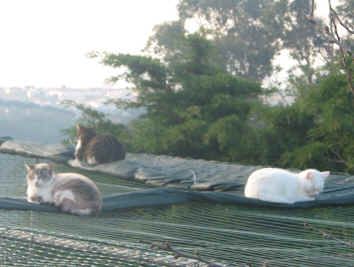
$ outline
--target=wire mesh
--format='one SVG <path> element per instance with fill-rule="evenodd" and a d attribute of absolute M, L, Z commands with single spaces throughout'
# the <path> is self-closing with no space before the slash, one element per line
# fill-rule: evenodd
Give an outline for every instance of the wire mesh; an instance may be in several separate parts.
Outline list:
<path fill-rule="evenodd" d="M 59 213 L 51 213 L 30 211 L 0 210 L 0 266 L 7 266 L 208 266 L 185 258 L 177 259 L 169 252 L 154 249 L 150 247 L 150 242 L 168 242 L 180 252 L 192 254 L 197 248 L 201 257 L 224 266 L 242 266 L 246 264 L 252 266 L 354 266 L 353 250 L 333 240 L 326 239 L 319 233 L 311 231 L 304 226 L 305 221 L 327 233 L 334 234 L 337 238 L 349 241 L 354 240 L 354 210 L 353 206 L 286 210 L 286 209 L 253 207 L 197 202 L 189 202 L 184 204 L 150 208 L 136 208 L 103 213 L 96 217 L 82 217 Z M 3 185 L 0 189 L 1 196 L 14 197 L 23 197 L 25 193 L 24 162 L 32 160 L 20 156 L 0 154 L 0 180 Z M 96 173 L 83 173 L 89 176 L 97 183 L 104 195 L 142 190 L 149 187 L 142 184 Z M 66 166 L 56 165 L 58 171 L 74 171 Z"/>

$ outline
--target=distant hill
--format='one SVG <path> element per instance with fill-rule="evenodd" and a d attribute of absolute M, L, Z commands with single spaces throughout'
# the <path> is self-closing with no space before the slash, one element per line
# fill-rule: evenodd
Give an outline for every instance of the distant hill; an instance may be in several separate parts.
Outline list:
<path fill-rule="evenodd" d="M 59 112 L 64 111 L 73 112 L 79 116 L 79 112 L 75 109 L 66 107 L 62 104 L 63 101 L 68 100 L 75 101 L 76 103 L 83 104 L 99 111 L 107 113 L 107 117 L 116 123 L 121 123 L 125 124 L 141 115 L 146 111 L 143 108 L 127 110 L 117 109 L 114 104 L 106 104 L 107 101 L 113 99 L 134 99 L 135 95 L 128 89 L 114 89 L 92 88 L 81 89 L 69 88 L 42 88 L 30 87 L 22 88 L 18 87 L 8 88 L 0 87 L 0 104 L 5 105 L 16 106 L 22 108 L 44 108 L 48 111 Z"/>
<path fill-rule="evenodd" d="M 74 122 L 76 115 L 70 111 L 49 106 L 41 106 L 36 104 L 25 102 L 9 100 L 0 100 L 0 136 L 10 136 L 16 139 L 20 139 L 25 140 L 43 143 L 57 143 L 61 141 L 62 137 L 61 130 L 70 127 Z"/>
<path fill-rule="evenodd" d="M 15 100 L 6 100 L 0 99 L 0 105 L 3 106 L 13 107 L 24 108 L 42 108 L 48 111 L 59 112 L 65 112 L 69 114 L 72 114 L 72 112 L 64 109 L 62 108 L 58 108 L 53 106 L 45 105 L 39 105 L 31 102 L 27 102 Z"/>

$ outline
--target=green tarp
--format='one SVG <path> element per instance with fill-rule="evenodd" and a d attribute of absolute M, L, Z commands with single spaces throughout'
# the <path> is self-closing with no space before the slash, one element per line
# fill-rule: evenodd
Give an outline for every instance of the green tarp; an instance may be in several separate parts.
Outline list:
<path fill-rule="evenodd" d="M 159 186 L 159 188 L 126 193 L 104 197 L 103 206 L 103 211 L 110 211 L 120 209 L 139 207 L 145 207 L 183 203 L 189 201 L 208 201 L 221 204 L 244 205 L 276 207 L 295 208 L 305 208 L 336 205 L 347 205 L 354 204 L 354 177 L 346 174 L 333 174 L 327 179 L 325 190 L 316 200 L 291 204 L 274 203 L 245 198 L 243 194 L 243 188 L 249 174 L 260 166 L 247 166 L 210 161 L 177 158 L 173 157 L 141 154 L 129 154 L 125 160 L 91 167 L 80 166 L 72 160 L 73 151 L 60 144 L 50 145 L 44 145 L 10 140 L 3 143 L 0 147 L 0 152 L 19 154 L 28 156 L 48 159 L 65 163 L 80 169 L 108 174 L 138 181 L 151 185 Z M 57 211 L 56 208 L 45 205 L 39 205 L 28 203 L 22 199 L 6 199 L 0 199 L 0 208 L 45 211 Z"/>
<path fill-rule="evenodd" d="M 88 168 L 70 167 L 67 161 L 73 152 L 60 145 L 42 145 L 14 140 L 3 142 L 0 155 L 0 203 L 3 208 L 0 212 L 0 266 L 172 266 L 187 267 L 196 266 L 205 267 L 209 265 L 182 257 L 176 259 L 172 252 L 158 250 L 151 246 L 151 242 L 168 242 L 176 250 L 194 255 L 196 249 L 201 257 L 222 266 L 309 266 L 313 267 L 354 266 L 353 249 L 338 241 L 326 238 L 322 234 L 304 227 L 304 222 L 343 241 L 350 242 L 354 239 L 354 206 L 352 202 L 354 177 L 346 174 L 332 174 L 327 181 L 325 190 L 316 201 L 306 202 L 289 205 L 270 203 L 244 198 L 243 187 L 249 173 L 262 166 L 246 166 L 209 161 L 130 153 L 125 161 Z M 58 172 L 78 172 L 88 176 L 96 182 L 104 197 L 103 212 L 98 216 L 74 216 L 59 212 L 53 206 L 29 204 L 23 199 L 26 191 L 24 162 L 34 164 L 37 157 L 41 161 L 50 161 Z"/>

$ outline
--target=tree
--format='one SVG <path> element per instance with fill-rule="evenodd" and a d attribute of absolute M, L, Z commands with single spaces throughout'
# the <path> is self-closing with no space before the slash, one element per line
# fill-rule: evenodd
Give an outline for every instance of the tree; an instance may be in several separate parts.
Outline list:
<path fill-rule="evenodd" d="M 282 0 L 278 1 L 266 0 L 228 0 L 222 1 L 206 0 L 182 0 L 178 7 L 181 23 L 185 28 L 192 19 L 194 23 L 198 22 L 200 27 L 199 31 L 209 38 L 215 41 L 218 50 L 227 64 L 227 70 L 231 73 L 244 77 L 250 80 L 262 81 L 266 76 L 270 76 L 274 72 L 273 60 L 280 52 L 286 50 L 297 63 L 299 68 L 309 82 L 313 82 L 314 66 L 320 55 L 327 57 L 333 56 L 332 44 L 328 43 L 322 31 L 313 30 L 314 26 L 307 19 L 311 7 L 308 0 Z M 321 20 L 317 19 L 317 27 L 324 24 Z"/>
<path fill-rule="evenodd" d="M 114 67 L 124 67 L 128 70 L 122 75 L 113 79 L 123 78 L 134 84 L 134 89 L 139 92 L 138 98 L 134 103 L 118 102 L 117 105 L 134 106 L 143 106 L 147 108 L 147 114 L 131 125 L 131 134 L 135 138 L 134 142 L 141 145 L 134 148 L 140 152 L 142 147 L 152 153 L 160 153 L 200 158 L 234 160 L 242 158 L 241 154 L 247 149 L 239 149 L 246 142 L 242 142 L 242 137 L 250 128 L 246 122 L 248 121 L 252 103 L 260 103 L 258 96 L 265 91 L 256 83 L 239 78 L 225 72 L 215 53 L 215 48 L 212 43 L 198 34 L 179 35 L 181 45 L 176 46 L 174 51 L 170 49 L 168 54 L 161 59 L 144 56 L 105 53 L 102 58 L 102 64 Z"/>
<path fill-rule="evenodd" d="M 314 21 L 309 20 L 308 16 L 311 12 L 311 3 L 307 0 L 296 0 L 288 2 L 287 10 L 284 15 L 284 26 L 283 47 L 281 48 L 288 50 L 291 57 L 297 62 L 298 66 L 295 70 L 300 70 L 302 75 L 306 80 L 308 84 L 315 83 L 315 70 L 318 66 L 320 60 L 324 61 L 323 64 L 331 60 L 334 55 L 333 45 L 326 37 L 326 33 L 321 30 L 325 25 L 322 19 L 318 18 Z M 295 74 L 294 70 L 291 74 Z"/>
<path fill-rule="evenodd" d="M 282 14 L 277 14 L 273 12 L 278 5 L 280 10 L 282 3 L 266 0 L 227 0 L 221 1 L 183 0 L 179 2 L 178 9 L 181 23 L 185 28 L 189 20 L 199 23 L 200 28 L 199 32 L 204 36 L 214 41 L 219 53 L 222 57 L 228 72 L 254 81 L 262 81 L 265 76 L 270 75 L 273 69 L 271 62 L 280 45 L 279 41 L 280 35 L 278 29 L 274 30 L 281 21 Z M 269 26 L 270 16 L 274 19 Z"/>
<path fill-rule="evenodd" d="M 336 9 L 337 9 L 338 15 L 343 18 L 343 22 L 349 27 L 351 28 L 350 32 L 351 31 L 353 30 L 353 29 L 354 28 L 349 26 L 354 24 L 353 9 L 354 11 L 354 0 L 345 0 L 340 2 Z"/>
<path fill-rule="evenodd" d="M 292 105 L 287 107 L 278 107 L 279 110 L 269 116 L 269 126 L 267 130 L 272 133 L 264 136 L 269 140 L 266 143 L 272 146 L 271 153 L 266 157 L 275 156 L 274 161 L 277 165 L 289 168 L 289 167 L 302 169 L 307 168 L 327 169 L 350 172 L 354 172 L 354 101 L 348 88 L 348 82 L 341 66 L 338 63 L 336 68 L 326 69 L 320 69 L 318 76 L 317 83 L 306 93 L 297 98 L 296 102 Z"/>
<path fill-rule="evenodd" d="M 342 59 L 342 64 L 346 73 L 346 75 L 348 82 L 349 88 L 354 98 L 354 85 L 352 79 L 353 58 L 352 51 L 354 46 L 352 37 L 354 34 L 354 28 L 352 25 L 353 19 L 352 12 L 354 4 L 354 0 L 345 0 L 341 2 L 338 6 L 338 11 L 335 10 L 332 4 L 332 0 L 328 0 L 329 11 L 328 16 L 329 20 L 329 24 L 325 26 L 318 25 L 314 18 L 315 3 L 315 0 L 311 1 L 312 5 L 311 12 L 308 19 L 311 22 L 316 25 L 317 29 L 321 30 L 325 32 L 327 41 L 337 46 Z M 339 27 L 345 30 L 347 34 L 344 38 L 340 36 Z"/>

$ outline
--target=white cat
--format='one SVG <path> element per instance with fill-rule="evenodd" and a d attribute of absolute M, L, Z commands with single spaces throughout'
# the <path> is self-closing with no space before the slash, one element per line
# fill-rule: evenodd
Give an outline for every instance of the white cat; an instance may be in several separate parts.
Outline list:
<path fill-rule="evenodd" d="M 27 182 L 27 201 L 34 203 L 44 203 L 53 204 L 65 212 L 80 215 L 95 215 L 100 212 L 102 205 L 102 199 L 101 194 L 95 183 L 85 176 L 77 173 L 55 173 L 50 164 L 44 163 L 38 163 L 40 164 L 30 165 L 26 164 L 27 174 L 26 178 Z"/>
<path fill-rule="evenodd" d="M 246 184 L 244 193 L 246 197 L 259 199 L 265 201 L 283 203 L 294 203 L 300 201 L 307 201 L 314 200 L 317 195 L 323 191 L 325 179 L 329 176 L 330 172 L 328 171 L 321 172 L 313 169 L 308 169 L 296 174 L 283 169 L 273 168 L 264 168 L 255 171 L 250 175 Z"/>

